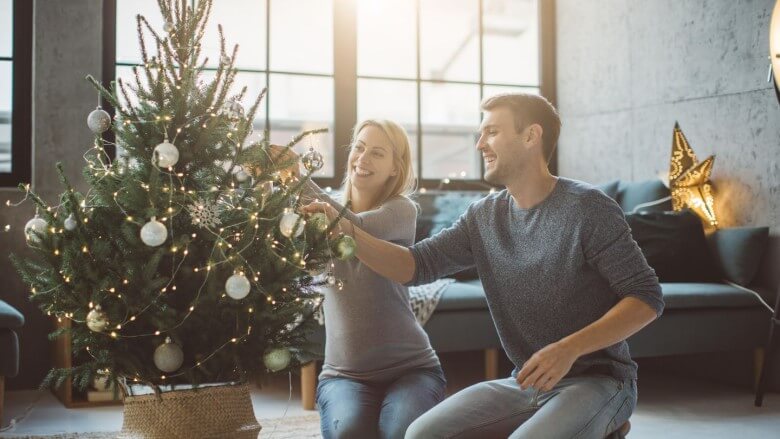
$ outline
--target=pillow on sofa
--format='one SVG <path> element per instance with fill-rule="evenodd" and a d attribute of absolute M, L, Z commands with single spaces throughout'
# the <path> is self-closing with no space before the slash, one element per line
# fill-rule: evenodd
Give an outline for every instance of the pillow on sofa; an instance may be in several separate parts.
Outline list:
<path fill-rule="evenodd" d="M 670 190 L 658 179 L 638 182 L 622 182 L 618 191 L 618 196 L 617 200 L 624 212 L 631 212 L 637 205 L 658 200 L 670 196 Z M 641 210 L 658 211 L 670 211 L 672 207 L 670 200 Z"/>
<path fill-rule="evenodd" d="M 618 194 L 620 182 L 620 180 L 614 180 L 612 181 L 595 185 L 595 187 L 599 189 L 612 199 L 617 201 Z"/>
<path fill-rule="evenodd" d="M 752 282 L 759 268 L 767 244 L 769 232 L 768 227 L 739 227 L 720 229 L 714 232 L 708 239 L 714 255 L 725 277 L 729 280 L 739 285 L 746 286 Z"/>
<path fill-rule="evenodd" d="M 718 282 L 722 276 L 711 255 L 699 216 L 688 210 L 677 212 L 668 211 L 660 212 L 640 212 L 627 214 L 626 219 L 632 231 L 632 235 L 661 282 Z"/>
<path fill-rule="evenodd" d="M 429 191 L 416 194 L 415 199 L 420 205 L 421 211 L 418 217 L 415 242 L 418 242 L 437 233 L 453 224 L 467 209 L 470 204 L 484 197 L 487 193 L 479 191 Z M 460 281 L 478 279 L 478 274 L 475 267 L 467 269 L 450 276 Z"/>

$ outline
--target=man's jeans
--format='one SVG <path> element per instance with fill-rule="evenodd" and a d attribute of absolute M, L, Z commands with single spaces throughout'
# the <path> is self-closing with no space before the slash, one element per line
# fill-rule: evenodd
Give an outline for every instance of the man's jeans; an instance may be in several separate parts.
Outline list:
<path fill-rule="evenodd" d="M 414 420 L 444 399 L 446 383 L 443 373 L 440 367 L 411 370 L 395 381 L 377 383 L 367 382 L 338 377 L 322 379 L 317 386 L 317 398 L 321 419 L 321 429 L 324 439 L 348 438 L 352 439 L 391 438 L 403 438 L 408 427 Z"/>
<path fill-rule="evenodd" d="M 469 387 L 453 395 L 416 420 L 407 431 L 406 438 L 418 439 L 447 438 L 502 438 L 523 439 L 585 438 L 602 439 L 620 427 L 630 416 L 636 404 L 637 396 L 635 379 L 621 380 L 603 375 L 595 375 L 562 379 L 550 392 L 538 392 L 532 388 L 521 390 L 513 377 L 480 383 Z"/>

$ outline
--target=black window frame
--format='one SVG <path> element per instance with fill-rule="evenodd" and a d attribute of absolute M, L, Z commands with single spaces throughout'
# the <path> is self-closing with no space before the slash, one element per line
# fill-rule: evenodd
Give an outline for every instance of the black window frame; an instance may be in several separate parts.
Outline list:
<path fill-rule="evenodd" d="M 335 164 L 333 177 L 314 177 L 315 182 L 322 186 L 339 187 L 343 181 L 352 129 L 357 121 L 357 96 L 358 78 L 377 79 L 400 79 L 391 77 L 357 75 L 357 0 L 333 0 L 333 51 L 334 61 L 332 74 L 304 73 L 275 71 L 270 68 L 270 9 L 274 0 L 267 0 L 266 5 L 266 46 L 266 69 L 242 69 L 238 70 L 266 74 L 266 86 L 270 81 L 271 74 L 278 73 L 302 76 L 329 77 L 334 80 L 334 102 L 333 139 Z M 538 0 L 540 74 L 539 93 L 556 106 L 555 39 L 555 0 Z M 419 65 L 419 50 L 420 32 L 419 19 L 416 18 L 417 70 L 417 79 L 404 78 L 403 80 L 417 82 L 417 168 L 415 172 L 418 177 L 418 188 L 451 190 L 483 188 L 484 166 L 480 165 L 480 179 L 449 179 L 448 185 L 442 185 L 442 179 L 422 179 L 423 129 L 420 112 L 420 88 L 422 83 L 434 82 L 420 78 Z M 104 5 L 104 44 L 103 81 L 106 85 L 116 77 L 116 0 L 105 0 Z M 484 82 L 482 71 L 482 22 L 483 0 L 474 0 L 479 2 L 480 26 L 480 99 L 486 86 L 496 85 L 522 88 L 524 85 L 488 83 Z M 552 173 L 557 175 L 557 151 L 554 151 L 549 164 Z M 266 127 L 270 127 L 270 102 L 266 99 Z M 419 17 L 421 0 L 415 0 L 416 13 Z M 437 81 L 448 83 L 464 83 L 461 81 Z"/>
<path fill-rule="evenodd" d="M 3 61 L 12 61 L 11 157 L 11 172 L 0 172 L 0 187 L 8 188 L 16 186 L 20 183 L 27 184 L 31 182 L 32 172 L 31 160 L 32 156 L 32 147 L 31 143 L 32 131 L 32 78 L 33 2 L 26 0 L 13 0 L 13 40 L 11 57 L 0 57 Z"/>

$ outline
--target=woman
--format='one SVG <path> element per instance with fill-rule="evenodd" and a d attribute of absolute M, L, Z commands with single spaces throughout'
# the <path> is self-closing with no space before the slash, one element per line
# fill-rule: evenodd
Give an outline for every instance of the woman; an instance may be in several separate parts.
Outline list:
<path fill-rule="evenodd" d="M 317 401 L 321 416 L 321 428 L 324 438 L 403 438 L 407 428 L 416 418 L 444 399 L 446 383 L 437 357 L 425 333 L 412 312 L 406 287 L 378 275 L 356 259 L 335 262 L 334 276 L 344 281 L 343 290 L 326 286 L 323 303 L 326 335 L 325 358 L 317 389 Z M 406 196 L 414 190 L 414 178 L 408 137 L 403 128 L 394 122 L 383 120 L 365 120 L 354 128 L 343 189 L 343 202 L 351 201 L 351 210 L 346 212 L 345 218 L 376 237 L 406 246 L 413 245 L 417 212 L 416 205 Z M 342 210 L 342 204 L 329 197 L 312 181 L 304 188 L 304 199 L 317 198 L 326 203 L 315 210 L 326 210 L 332 219 Z"/>

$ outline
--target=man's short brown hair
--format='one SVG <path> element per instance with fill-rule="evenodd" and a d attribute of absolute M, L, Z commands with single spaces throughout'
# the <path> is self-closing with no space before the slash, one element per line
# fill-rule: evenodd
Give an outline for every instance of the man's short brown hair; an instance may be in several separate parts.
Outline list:
<path fill-rule="evenodd" d="M 485 98 L 481 104 L 481 110 L 488 111 L 500 107 L 507 107 L 512 111 L 515 122 L 515 128 L 518 133 L 530 125 L 535 123 L 540 125 L 543 130 L 542 138 L 543 146 L 543 152 L 545 159 L 549 164 L 557 143 L 561 126 L 560 118 L 556 109 L 547 99 L 541 96 L 527 93 L 504 93 Z"/>

